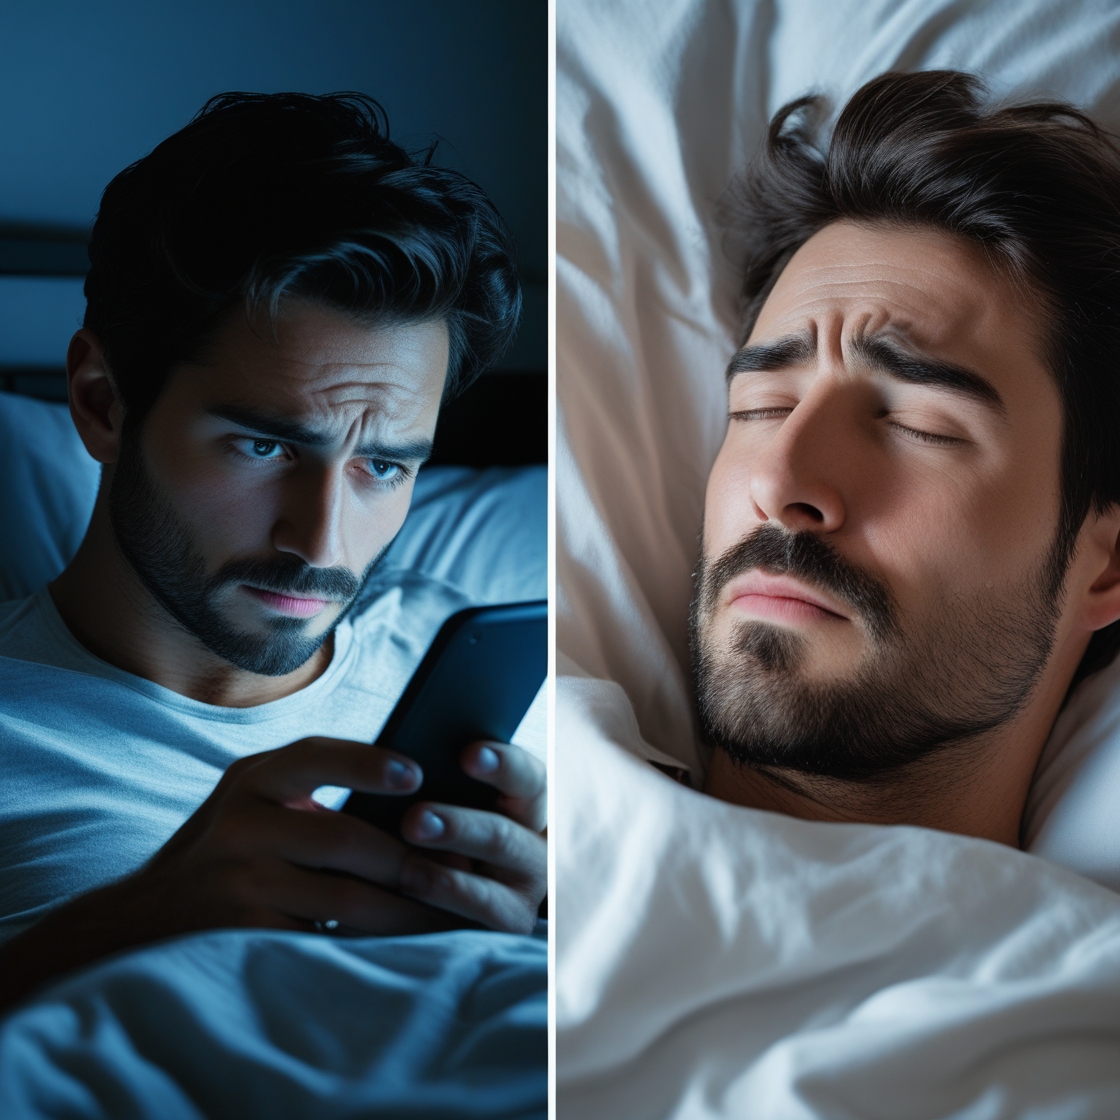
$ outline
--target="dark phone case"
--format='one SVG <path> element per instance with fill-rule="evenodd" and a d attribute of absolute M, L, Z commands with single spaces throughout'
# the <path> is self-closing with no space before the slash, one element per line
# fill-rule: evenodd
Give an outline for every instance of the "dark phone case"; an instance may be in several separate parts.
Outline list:
<path fill-rule="evenodd" d="M 353 792 L 341 809 L 395 835 L 399 834 L 401 817 L 409 806 L 418 801 L 435 801 L 490 810 L 498 797 L 494 788 L 469 778 L 458 765 L 461 749 L 478 738 L 508 742 L 527 711 L 547 674 L 547 601 L 540 601 L 465 609 L 447 619 L 415 672 L 377 740 L 378 745 L 416 759 L 424 769 L 424 784 L 416 794 L 402 797 Z"/>

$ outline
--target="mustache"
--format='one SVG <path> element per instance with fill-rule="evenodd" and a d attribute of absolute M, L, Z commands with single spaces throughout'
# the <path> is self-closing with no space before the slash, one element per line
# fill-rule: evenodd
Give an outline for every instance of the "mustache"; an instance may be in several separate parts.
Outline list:
<path fill-rule="evenodd" d="M 747 571 L 758 569 L 772 575 L 789 575 L 830 593 L 847 605 L 863 620 L 874 637 L 881 641 L 897 631 L 897 611 L 890 590 L 883 582 L 844 558 L 825 539 L 810 531 L 790 533 L 767 522 L 710 563 L 703 559 L 699 573 L 702 605 L 705 613 L 711 614 L 724 587 L 733 579 Z"/>
<path fill-rule="evenodd" d="M 361 589 L 363 581 L 349 570 L 341 567 L 317 568 L 292 555 L 271 560 L 240 559 L 228 562 L 219 569 L 214 578 L 214 583 L 244 583 L 278 594 L 317 597 L 346 602 L 352 600 Z"/>

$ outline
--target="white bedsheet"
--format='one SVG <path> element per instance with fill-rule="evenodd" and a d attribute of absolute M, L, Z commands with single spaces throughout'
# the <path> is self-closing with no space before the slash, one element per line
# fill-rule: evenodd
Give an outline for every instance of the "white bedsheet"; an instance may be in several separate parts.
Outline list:
<path fill-rule="evenodd" d="M 676 784 L 634 757 L 636 724 L 618 685 L 569 679 L 560 685 L 556 733 L 565 760 L 557 775 L 556 1007 L 559 1120 L 642 1120 L 647 1117 L 848 1120 L 1054 1118 L 1115 1120 L 1120 1114 L 1120 896 L 1060 867 L 998 844 L 921 829 L 806 822 L 720 803 Z"/>

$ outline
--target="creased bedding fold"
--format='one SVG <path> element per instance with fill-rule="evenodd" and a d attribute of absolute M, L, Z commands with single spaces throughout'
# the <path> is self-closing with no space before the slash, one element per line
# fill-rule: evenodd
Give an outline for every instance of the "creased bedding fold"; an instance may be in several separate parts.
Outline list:
<path fill-rule="evenodd" d="M 561 678 L 557 691 L 557 887 L 557 1079 L 561 1118 L 762 1116 L 767 1117 L 1114 1117 L 1120 1108 L 1120 895 L 1037 858 L 995 843 L 923 829 L 807 822 L 720 803 L 671 781 L 637 757 L 642 747 L 610 736 L 637 724 L 624 712 L 604 713 L 624 696 L 604 683 Z"/>

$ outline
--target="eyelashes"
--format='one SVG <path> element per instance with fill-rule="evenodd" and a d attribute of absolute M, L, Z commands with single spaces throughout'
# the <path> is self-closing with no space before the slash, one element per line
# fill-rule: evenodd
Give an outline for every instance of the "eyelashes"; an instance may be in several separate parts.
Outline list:
<path fill-rule="evenodd" d="M 256 462 L 273 461 L 281 461 L 288 457 L 286 450 L 279 441 L 245 437 L 232 441 L 232 446 L 242 457 Z M 285 454 L 278 456 L 271 453 L 278 450 Z"/>
<path fill-rule="evenodd" d="M 390 488 L 400 485 L 410 477 L 411 472 L 402 464 L 382 460 L 370 459 L 365 461 L 370 465 L 370 475 L 378 484 L 386 488 Z"/>
<path fill-rule="evenodd" d="M 956 437 L 952 437 L 912 428 L 891 420 L 890 427 L 905 433 L 909 436 L 922 442 L 937 446 L 961 446 L 965 441 Z"/>
<path fill-rule="evenodd" d="M 747 421 L 783 417 L 792 412 L 792 407 L 776 407 L 739 411 L 734 411 L 729 414 L 729 420 Z"/>
<path fill-rule="evenodd" d="M 244 462 L 255 464 L 280 463 L 294 461 L 294 456 L 281 441 L 246 437 L 231 439 L 229 446 L 232 454 Z M 382 459 L 364 458 L 355 460 L 365 465 L 364 472 L 371 484 L 380 489 L 392 489 L 405 483 L 412 477 L 413 470 L 404 464 Z"/>
<path fill-rule="evenodd" d="M 967 442 L 963 439 L 911 427 L 896 421 L 888 421 L 890 427 L 919 442 L 935 446 L 951 447 L 960 446 Z M 743 422 L 784 418 L 794 410 L 787 406 L 734 411 L 729 414 L 729 420 Z"/>

